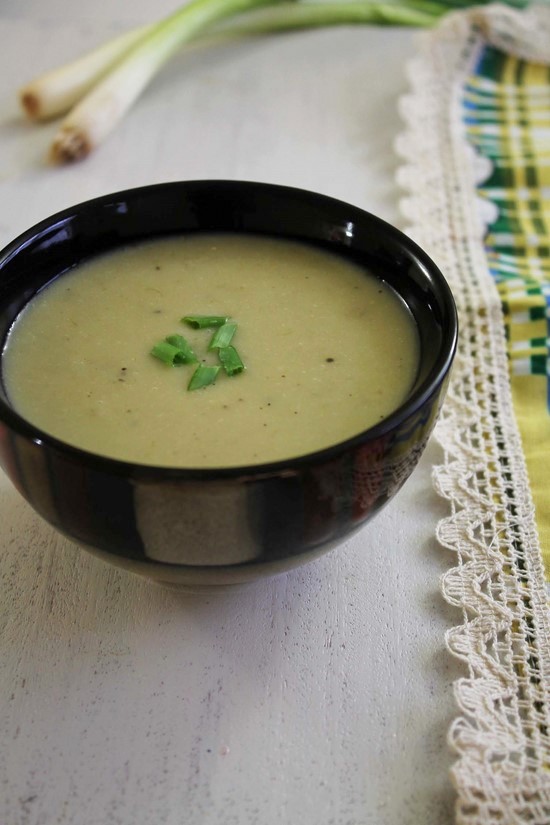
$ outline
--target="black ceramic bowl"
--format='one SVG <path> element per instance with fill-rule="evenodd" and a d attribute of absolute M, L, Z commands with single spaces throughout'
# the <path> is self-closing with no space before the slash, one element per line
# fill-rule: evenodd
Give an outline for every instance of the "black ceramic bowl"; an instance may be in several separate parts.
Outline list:
<path fill-rule="evenodd" d="M 307 242 L 359 262 L 385 279 L 407 302 L 417 322 L 421 340 L 421 364 L 416 383 L 405 403 L 379 424 L 331 448 L 283 462 L 250 467 L 199 470 L 158 468 L 113 460 L 69 446 L 37 429 L 14 411 L 1 381 L 0 392 L 0 462 L 15 486 L 41 516 L 74 541 L 111 562 L 166 583 L 192 585 L 235 583 L 286 570 L 328 551 L 372 518 L 409 477 L 423 450 L 440 408 L 457 340 L 456 310 L 449 288 L 437 267 L 410 239 L 377 217 L 340 201 L 298 189 L 257 183 L 224 181 L 199 181 L 162 184 L 113 194 L 75 206 L 40 223 L 11 243 L 0 255 L 0 339 L 3 343 L 17 314 L 42 286 L 90 256 L 133 242 L 167 234 L 224 231 L 267 234 Z"/>

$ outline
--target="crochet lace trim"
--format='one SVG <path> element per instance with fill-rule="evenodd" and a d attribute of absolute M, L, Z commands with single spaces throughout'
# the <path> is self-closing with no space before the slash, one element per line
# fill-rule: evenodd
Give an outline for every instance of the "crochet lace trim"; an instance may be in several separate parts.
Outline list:
<path fill-rule="evenodd" d="M 461 91 L 481 48 L 488 43 L 527 59 L 550 62 L 550 6 L 533 6 L 522 12 L 495 5 L 449 15 L 438 28 L 423 37 L 417 56 L 409 67 L 410 93 L 400 102 L 405 128 L 396 145 L 403 162 L 397 179 L 407 194 L 401 204 L 413 237 L 436 260 L 453 290 L 459 313 L 460 341 L 447 398 L 435 433 L 444 451 L 444 462 L 433 470 L 436 490 L 449 502 L 449 515 L 437 525 L 438 540 L 456 555 L 456 565 L 442 577 L 443 598 L 462 610 L 462 624 L 448 631 L 446 641 L 449 651 L 464 662 L 467 675 L 454 685 L 459 714 L 449 730 L 449 742 L 457 757 L 451 775 L 457 793 L 456 820 L 461 825 L 549 824 L 550 820 L 550 623 L 535 517 L 520 437 L 513 410 L 500 299 L 488 269 L 483 246 L 485 206 L 476 198 L 475 185 L 486 173 L 485 164 L 466 143 L 462 124 Z"/>

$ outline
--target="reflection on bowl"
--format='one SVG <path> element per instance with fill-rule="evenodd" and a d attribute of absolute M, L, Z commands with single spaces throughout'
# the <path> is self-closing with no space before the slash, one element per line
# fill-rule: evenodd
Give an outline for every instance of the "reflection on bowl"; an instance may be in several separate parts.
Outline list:
<path fill-rule="evenodd" d="M 355 207 L 321 195 L 292 188 L 248 182 L 200 181 L 163 184 L 117 193 L 81 204 L 47 219 L 15 240 L 0 256 L 0 335 L 4 343 L 17 315 L 42 286 L 79 263 L 107 251 L 169 234 L 207 232 L 230 232 L 262 234 L 318 246 L 364 266 L 387 281 L 408 305 L 415 319 L 420 337 L 420 369 L 405 403 L 378 424 L 341 443 L 313 453 L 274 463 L 216 469 L 171 468 L 142 465 L 103 457 L 63 443 L 26 421 L 11 405 L 3 379 L 0 389 L 0 463 L 16 487 L 42 517 L 76 542 L 113 563 L 162 582 L 186 585 L 232 584 L 290 569 L 331 549 L 370 519 L 399 489 L 415 467 L 437 418 L 456 345 L 457 323 L 453 299 L 441 273 L 423 251 L 394 227 Z"/>

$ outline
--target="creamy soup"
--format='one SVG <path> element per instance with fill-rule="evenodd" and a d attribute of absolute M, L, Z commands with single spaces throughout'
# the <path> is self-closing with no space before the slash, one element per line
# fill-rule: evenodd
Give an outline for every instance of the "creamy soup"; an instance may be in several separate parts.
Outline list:
<path fill-rule="evenodd" d="M 404 401 L 416 376 L 419 354 L 418 332 L 409 310 L 390 287 L 356 265 L 311 246 L 264 237 L 207 234 L 157 240 L 100 256 L 55 280 L 29 303 L 13 325 L 4 353 L 4 379 L 12 404 L 26 419 L 61 440 L 99 454 L 146 464 L 192 468 L 259 464 L 301 455 L 338 443 L 381 421 Z M 150 354 L 154 345 L 172 335 L 183 335 L 202 363 L 219 364 L 218 350 L 208 350 L 214 329 L 191 329 L 181 318 L 192 314 L 226 316 L 238 325 L 232 341 L 246 368 L 230 378 L 222 368 L 213 384 L 194 391 L 187 388 L 197 364 L 170 366 Z"/>

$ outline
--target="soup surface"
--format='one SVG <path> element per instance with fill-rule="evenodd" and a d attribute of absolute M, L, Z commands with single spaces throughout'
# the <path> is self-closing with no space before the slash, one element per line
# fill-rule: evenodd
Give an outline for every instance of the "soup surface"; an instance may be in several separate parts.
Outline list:
<path fill-rule="evenodd" d="M 207 234 L 162 239 L 119 250 L 86 263 L 51 283 L 20 314 L 10 333 L 4 355 L 4 380 L 13 405 L 26 419 L 63 441 L 103 455 L 150 465 L 196 468 L 257 464 L 302 455 L 342 441 L 380 421 L 404 401 L 417 373 L 419 346 L 416 327 L 408 308 L 385 283 L 337 256 L 306 245 L 263 237 Z M 219 356 L 208 348 L 213 329 L 193 330 L 180 320 L 188 314 L 227 315 L 239 325 L 232 341 L 247 369 L 231 378 L 221 370 L 214 384 L 191 392 L 186 388 L 197 364 L 171 367 L 149 354 L 154 344 L 173 334 L 184 335 L 201 360 L 214 364 Z"/>

